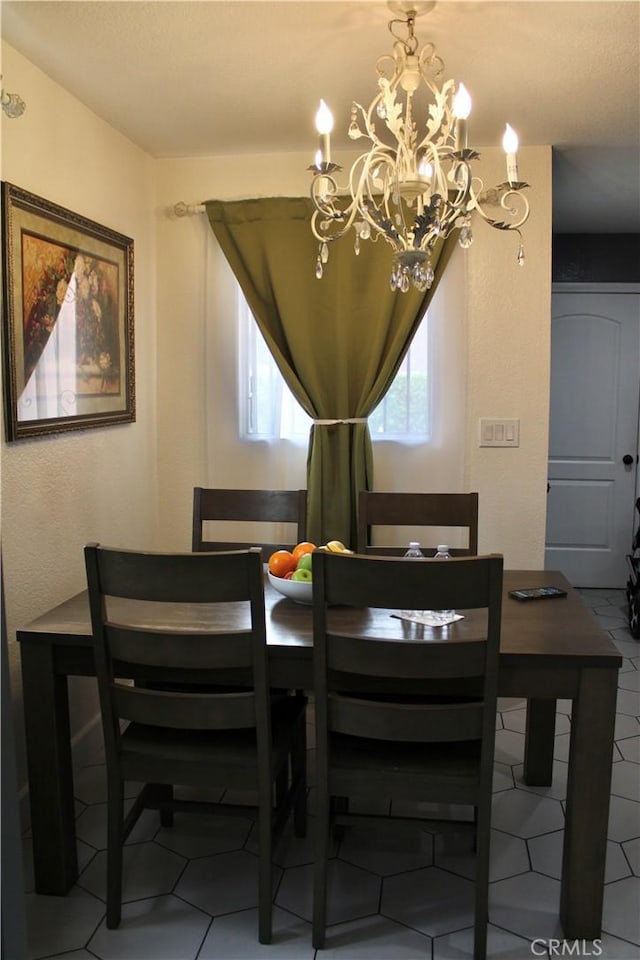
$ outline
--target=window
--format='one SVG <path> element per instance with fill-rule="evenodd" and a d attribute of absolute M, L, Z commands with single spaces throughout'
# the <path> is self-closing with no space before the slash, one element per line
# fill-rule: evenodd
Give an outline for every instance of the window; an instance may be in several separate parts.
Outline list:
<path fill-rule="evenodd" d="M 286 385 L 267 347 L 243 295 L 238 288 L 239 417 L 241 438 L 263 440 L 280 438 L 306 443 L 312 422 L 295 399 Z M 428 326 L 426 316 L 417 332 L 389 391 L 368 419 L 372 440 L 396 440 L 409 443 L 423 442 L 429 438 L 429 409 Z"/>

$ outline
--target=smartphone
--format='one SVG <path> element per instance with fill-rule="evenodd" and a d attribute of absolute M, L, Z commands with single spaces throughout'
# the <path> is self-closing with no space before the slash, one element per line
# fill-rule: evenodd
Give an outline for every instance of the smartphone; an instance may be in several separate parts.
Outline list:
<path fill-rule="evenodd" d="M 509 591 L 509 596 L 517 600 L 524 601 L 549 598 L 562 597 L 567 597 L 567 591 L 555 586 L 547 586 L 549 587 L 526 588 Z"/>

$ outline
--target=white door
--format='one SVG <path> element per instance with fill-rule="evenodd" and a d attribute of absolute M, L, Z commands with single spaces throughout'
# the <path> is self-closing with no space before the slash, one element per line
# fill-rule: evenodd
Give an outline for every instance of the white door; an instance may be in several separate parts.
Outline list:
<path fill-rule="evenodd" d="M 572 284 L 555 287 L 552 300 L 549 472 L 545 567 L 562 571 L 573 586 L 623 588 L 629 575 L 625 556 L 630 552 L 634 526 L 638 445 L 640 358 L 640 294 L 621 286 L 598 293 Z"/>

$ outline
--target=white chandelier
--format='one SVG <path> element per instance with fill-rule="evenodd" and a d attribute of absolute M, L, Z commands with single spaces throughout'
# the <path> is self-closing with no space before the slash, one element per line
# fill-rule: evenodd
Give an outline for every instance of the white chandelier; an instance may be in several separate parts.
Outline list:
<path fill-rule="evenodd" d="M 457 229 L 459 244 L 466 249 L 472 242 L 471 216 L 476 210 L 487 224 L 499 230 L 516 231 L 519 237 L 518 263 L 525 262 L 521 230 L 529 215 L 529 204 L 521 191 L 529 185 L 518 179 L 517 155 L 518 137 L 507 123 L 502 143 L 506 153 L 507 181 L 485 192 L 483 182 L 473 175 L 471 165 L 480 155 L 467 145 L 467 119 L 471 110 L 471 99 L 463 84 L 448 79 L 439 87 L 436 83 L 444 71 L 444 64 L 429 41 L 420 49 L 414 30 L 417 6 L 426 13 L 435 2 L 388 4 L 405 15 L 388 23 L 394 42 L 392 52 L 377 59 L 378 92 L 368 109 L 353 101 L 348 135 L 354 141 L 364 137 L 370 144 L 351 166 L 347 193 L 341 193 L 333 175 L 343 168 L 331 161 L 330 138 L 334 118 L 323 100 L 315 117 L 321 143 L 312 167 L 311 199 L 314 205 L 311 226 L 319 245 L 315 276 L 322 278 L 329 254 L 329 244 L 354 230 L 356 255 L 363 240 L 385 239 L 395 251 L 390 288 L 406 292 L 412 283 L 420 292 L 430 288 L 435 274 L 430 259 L 437 241 Z M 423 84 L 429 101 L 422 107 L 413 100 Z M 500 207 L 500 214 L 489 216 L 482 208 L 482 203 Z"/>

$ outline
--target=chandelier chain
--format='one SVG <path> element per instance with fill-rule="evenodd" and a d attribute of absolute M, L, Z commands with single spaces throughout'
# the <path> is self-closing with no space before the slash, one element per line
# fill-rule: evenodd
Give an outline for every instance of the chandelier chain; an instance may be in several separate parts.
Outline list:
<path fill-rule="evenodd" d="M 415 27 L 415 14 L 408 13 L 406 19 L 401 19 L 397 18 L 390 21 L 388 25 L 389 31 L 396 41 L 400 42 L 404 48 L 407 55 L 414 55 L 418 47 L 419 43 L 414 31 Z M 407 28 L 408 35 L 406 38 L 398 35 L 395 31 L 394 27 L 399 24 Z"/>

